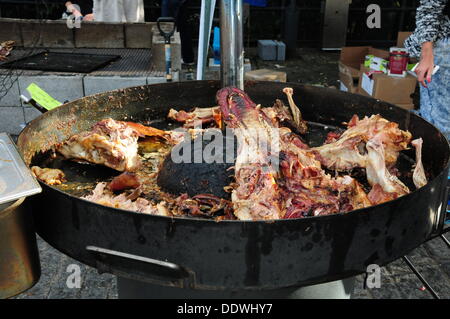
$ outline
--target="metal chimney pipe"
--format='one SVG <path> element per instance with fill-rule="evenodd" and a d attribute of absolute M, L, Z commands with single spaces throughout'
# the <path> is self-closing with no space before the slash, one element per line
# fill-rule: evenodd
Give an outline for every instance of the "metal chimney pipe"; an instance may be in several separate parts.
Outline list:
<path fill-rule="evenodd" d="M 243 17 L 242 0 L 220 0 L 221 4 L 220 19 L 221 30 L 220 34 L 221 56 L 221 82 L 223 87 L 232 86 L 242 89 L 244 89 L 244 61 L 243 38 Z"/>

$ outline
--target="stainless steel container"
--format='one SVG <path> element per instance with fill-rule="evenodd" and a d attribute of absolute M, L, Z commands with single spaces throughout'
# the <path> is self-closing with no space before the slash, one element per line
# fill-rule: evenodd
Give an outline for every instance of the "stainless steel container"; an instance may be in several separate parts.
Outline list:
<path fill-rule="evenodd" d="M 33 286 L 38 280 L 40 276 L 40 265 L 32 214 L 26 207 L 25 197 L 41 192 L 41 188 L 23 161 L 10 137 L 4 133 L 0 133 L 0 298 L 7 298 L 16 295 Z"/>
<path fill-rule="evenodd" d="M 39 279 L 41 273 L 40 268 L 39 258 L 32 216 L 24 204 L 25 196 L 0 211 L 0 298 L 8 298 L 18 294 L 32 287 Z"/>

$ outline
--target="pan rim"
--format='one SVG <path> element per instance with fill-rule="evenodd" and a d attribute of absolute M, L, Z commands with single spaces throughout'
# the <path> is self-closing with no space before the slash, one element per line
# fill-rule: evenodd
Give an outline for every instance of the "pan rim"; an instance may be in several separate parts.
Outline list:
<path fill-rule="evenodd" d="M 174 220 L 205 221 L 217 223 L 227 222 L 228 223 L 250 223 L 248 222 L 269 224 L 279 221 L 287 221 L 309 220 L 312 218 L 331 218 L 335 216 L 340 216 L 358 213 L 377 207 L 382 207 L 392 203 L 396 203 L 403 198 L 406 198 L 426 189 L 448 171 L 450 166 L 450 156 L 447 156 L 445 166 L 439 173 L 424 186 L 398 198 L 390 201 L 364 208 L 353 210 L 349 212 L 341 212 L 328 215 L 318 216 L 309 216 L 300 218 L 261 220 L 225 220 L 217 221 L 213 219 L 209 219 L 196 217 L 180 216 L 165 216 L 139 213 L 134 211 L 121 209 L 100 204 L 69 194 L 55 187 L 39 181 L 42 185 L 60 193 L 72 199 L 80 199 L 95 205 L 113 210 L 117 212 L 137 214 L 147 215 L 153 217 L 159 217 Z M 419 118 L 430 126 L 439 133 L 446 143 L 446 154 L 450 155 L 450 142 L 442 132 L 433 124 L 428 121 L 418 114 L 409 111 L 401 108 L 393 104 L 366 96 L 357 95 L 358 98 L 381 103 L 386 107 L 400 111 L 405 114 L 409 114 Z M 124 88 L 98 93 L 83 97 L 61 105 L 61 107 L 68 105 L 89 97 L 93 98 L 97 96 L 123 92 L 127 90 L 166 85 L 172 85 L 176 86 L 187 82 L 174 82 L 170 83 L 161 83 L 142 85 Z M 335 89 L 318 87 L 296 83 L 287 82 L 282 84 L 286 87 L 290 85 L 323 90 L 333 90 L 337 94 L 342 95 L 355 94 L 346 92 L 342 92 Z M 269 84 L 273 85 L 275 83 L 268 81 L 246 81 L 246 85 L 265 84 Z M 33 120 L 19 133 L 19 137 L 29 128 L 32 123 L 39 121 L 42 115 Z M 214 85 L 220 81 L 208 80 L 202 80 L 200 81 L 187 81 L 190 82 L 195 82 L 199 84 L 204 83 L 208 83 Z M 45 113 L 45 115 L 54 113 L 58 111 L 59 107 Z M 88 105 L 86 103 L 76 106 L 83 108 L 88 108 Z"/>

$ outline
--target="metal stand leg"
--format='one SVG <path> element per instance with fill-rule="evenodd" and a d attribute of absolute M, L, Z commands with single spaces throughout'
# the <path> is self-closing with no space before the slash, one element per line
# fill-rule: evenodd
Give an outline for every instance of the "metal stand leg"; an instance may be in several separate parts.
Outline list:
<path fill-rule="evenodd" d="M 118 296 L 122 299 L 283 299 L 287 298 L 292 299 L 349 299 L 355 283 L 355 278 L 351 278 L 327 283 L 299 288 L 287 288 L 275 290 L 245 291 L 216 291 L 185 289 L 161 286 L 146 283 L 121 277 L 117 277 Z"/>
<path fill-rule="evenodd" d="M 407 256 L 402 256 L 403 259 L 408 266 L 414 273 L 424 285 L 431 294 L 435 299 L 440 299 L 439 295 L 438 295 L 430 285 L 415 267 L 412 263 Z"/>

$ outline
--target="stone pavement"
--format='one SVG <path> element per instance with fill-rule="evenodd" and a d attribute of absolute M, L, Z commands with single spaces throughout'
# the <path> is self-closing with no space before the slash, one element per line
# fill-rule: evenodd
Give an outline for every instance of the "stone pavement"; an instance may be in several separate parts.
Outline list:
<path fill-rule="evenodd" d="M 42 270 L 42 274 L 39 282 L 33 288 L 15 298 L 22 299 L 32 298 L 47 299 L 71 298 L 94 299 L 117 299 L 116 282 L 115 277 L 109 274 L 99 274 L 95 269 L 80 263 L 54 249 L 39 237 L 38 239 Z M 364 289 L 364 275 L 358 276 L 352 298 L 359 299 L 401 299 L 408 298 L 433 299 L 428 291 L 421 289 L 423 285 L 402 260 L 397 260 L 381 269 L 381 288 Z M 437 238 L 414 250 L 409 256 L 412 261 L 437 292 L 441 298 L 450 299 L 450 250 L 441 239 Z M 72 264 L 79 264 L 81 271 L 81 283 L 80 288 L 69 289 L 66 284 L 67 279 L 71 272 L 67 272 L 67 267 Z M 449 233 L 446 238 L 450 239 Z"/>

